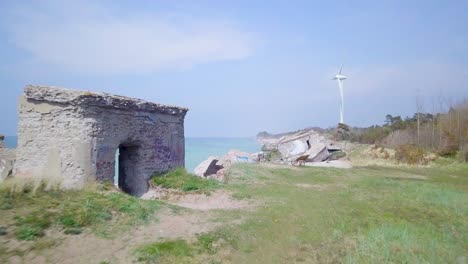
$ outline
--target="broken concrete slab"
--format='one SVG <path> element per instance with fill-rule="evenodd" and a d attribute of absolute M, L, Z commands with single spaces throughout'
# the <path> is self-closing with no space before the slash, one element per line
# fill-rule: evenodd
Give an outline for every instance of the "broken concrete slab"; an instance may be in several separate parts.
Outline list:
<path fill-rule="evenodd" d="M 0 135 L 0 148 L 5 148 L 4 142 L 5 136 L 1 134 Z"/>
<path fill-rule="evenodd" d="M 205 178 L 211 175 L 216 175 L 216 174 L 219 170 L 223 168 L 223 166 L 217 164 L 219 160 L 217 157 L 211 156 L 197 166 L 194 171 L 194 174 L 200 177 L 205 177 Z"/>
<path fill-rule="evenodd" d="M 13 174 L 14 165 L 16 157 L 16 153 L 15 149 L 1 148 L 0 149 L 0 183 L 6 179 L 8 177 L 12 176 Z"/>
<path fill-rule="evenodd" d="M 218 165 L 220 165 L 224 167 L 224 168 L 228 168 L 233 164 L 237 163 L 241 163 L 252 162 L 250 158 L 251 153 L 249 153 L 233 149 L 235 150 L 231 150 L 219 159 Z"/>

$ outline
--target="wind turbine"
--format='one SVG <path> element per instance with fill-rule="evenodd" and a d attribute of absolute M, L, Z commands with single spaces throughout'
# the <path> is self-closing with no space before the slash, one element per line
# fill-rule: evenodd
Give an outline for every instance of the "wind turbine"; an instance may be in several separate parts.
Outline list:
<path fill-rule="evenodd" d="M 342 65 L 339 71 L 339 73 L 331 80 L 337 80 L 338 82 L 339 89 L 340 93 L 340 123 L 343 123 L 344 125 L 344 103 L 343 86 L 344 80 L 348 78 L 347 77 L 341 74 L 343 66 L 344 65 Z"/>

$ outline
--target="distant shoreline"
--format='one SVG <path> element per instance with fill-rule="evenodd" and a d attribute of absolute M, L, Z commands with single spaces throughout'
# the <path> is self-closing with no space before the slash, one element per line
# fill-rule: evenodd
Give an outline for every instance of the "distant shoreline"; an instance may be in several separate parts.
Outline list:
<path fill-rule="evenodd" d="M 235 149 L 251 153 L 260 151 L 261 145 L 257 142 L 255 137 L 251 136 L 252 137 L 186 137 L 185 147 L 186 145 L 185 158 L 185 164 L 188 171 L 192 171 L 199 164 L 210 156 L 222 156 L 230 150 Z M 5 136 L 4 144 L 9 148 L 16 148 L 17 144 L 17 136 Z"/>

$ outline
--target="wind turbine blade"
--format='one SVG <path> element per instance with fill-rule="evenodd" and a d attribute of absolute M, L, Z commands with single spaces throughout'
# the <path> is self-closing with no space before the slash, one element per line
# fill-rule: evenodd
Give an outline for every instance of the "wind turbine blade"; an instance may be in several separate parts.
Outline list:
<path fill-rule="evenodd" d="M 342 63 L 339 73 L 340 76 L 342 71 L 343 65 Z"/>

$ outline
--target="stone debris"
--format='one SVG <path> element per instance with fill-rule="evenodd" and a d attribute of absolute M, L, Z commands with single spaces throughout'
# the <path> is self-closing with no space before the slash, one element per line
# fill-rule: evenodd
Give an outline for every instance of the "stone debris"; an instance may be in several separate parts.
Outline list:
<path fill-rule="evenodd" d="M 8 177 L 12 176 L 16 155 L 15 150 L 13 149 L 9 149 L 4 145 L 3 141 L 5 137 L 4 136 L 0 134 L 0 183 L 2 182 Z"/>
<path fill-rule="evenodd" d="M 272 136 L 268 137 L 264 135 L 256 139 L 262 144 L 262 149 L 266 151 L 277 151 L 280 155 L 279 160 L 283 162 L 293 162 L 297 159 L 306 155 L 308 156 L 305 162 L 321 162 L 327 160 L 333 152 L 341 151 L 342 147 L 336 142 L 313 130 L 304 130 L 294 133 L 290 133 L 280 137 L 276 137 Z"/>
<path fill-rule="evenodd" d="M 240 163 L 245 162 L 250 163 L 269 162 L 293 165 L 304 165 L 311 166 L 316 163 L 318 164 L 342 158 L 347 155 L 343 152 L 344 146 L 330 139 L 314 130 L 302 130 L 302 131 L 291 133 L 286 133 L 279 136 L 271 135 L 265 132 L 259 134 L 257 141 L 262 144 L 262 151 L 251 154 L 237 150 L 231 150 L 226 154 L 220 158 L 216 157 L 210 157 L 197 166 L 194 172 L 197 176 L 222 181 L 226 181 L 225 172 L 235 163 Z M 336 163 L 338 167 L 349 167 L 349 163 L 331 162 L 322 166 L 333 167 Z M 277 155 L 269 155 L 272 153 L 277 153 Z"/>
<path fill-rule="evenodd" d="M 225 168 L 229 168 L 232 164 L 239 163 L 245 163 L 252 162 L 251 157 L 250 159 L 251 154 L 246 152 L 243 152 L 239 150 L 230 150 L 230 151 L 220 158 L 218 164 L 224 167 Z"/>
<path fill-rule="evenodd" d="M 0 149 L 3 148 L 5 148 L 4 142 L 3 142 L 5 138 L 5 136 L 1 134 L 0 135 Z"/>
<path fill-rule="evenodd" d="M 260 163 L 258 162 L 263 162 L 265 160 L 265 156 L 264 152 L 257 152 L 250 154 L 250 160 L 253 162 Z"/>
<path fill-rule="evenodd" d="M 196 175 L 200 177 L 205 177 L 205 178 L 211 175 L 216 175 L 217 171 L 224 168 L 222 166 L 218 165 L 217 164 L 219 160 L 219 158 L 212 156 L 210 156 L 210 157 L 201 163 L 195 168 L 194 173 Z"/>
<path fill-rule="evenodd" d="M 0 158 L 0 183 L 4 181 L 7 177 L 11 176 L 12 174 L 14 163 L 12 160 L 8 160 Z"/>
<path fill-rule="evenodd" d="M 215 179 L 219 181 L 225 181 L 225 173 L 232 165 L 236 163 L 248 163 L 257 162 L 263 154 L 260 152 L 252 154 L 244 152 L 237 150 L 230 150 L 229 152 L 220 158 L 212 156 L 207 159 L 201 163 L 195 168 L 194 173 L 197 176 L 211 179 Z"/>

